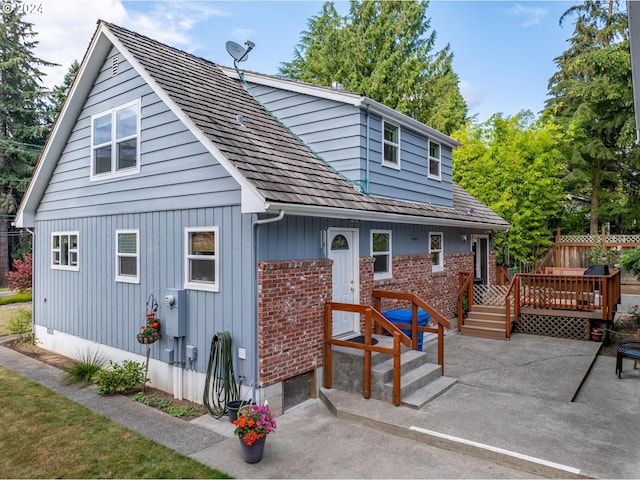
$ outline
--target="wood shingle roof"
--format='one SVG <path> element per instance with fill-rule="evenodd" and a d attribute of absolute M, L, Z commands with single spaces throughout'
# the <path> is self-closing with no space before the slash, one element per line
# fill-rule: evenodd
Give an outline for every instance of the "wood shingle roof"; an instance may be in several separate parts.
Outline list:
<path fill-rule="evenodd" d="M 418 218 L 424 223 L 433 220 L 440 224 L 448 220 L 457 225 L 474 224 L 500 229 L 509 228 L 507 222 L 457 185 L 453 186 L 453 208 L 370 196 L 362 193 L 352 183 L 310 150 L 273 116 L 245 89 L 240 81 L 225 74 L 220 66 L 113 24 L 101 22 L 133 57 L 166 95 L 217 148 L 262 197 L 266 205 L 282 205 L 339 209 L 352 212 L 387 214 L 397 217 Z"/>

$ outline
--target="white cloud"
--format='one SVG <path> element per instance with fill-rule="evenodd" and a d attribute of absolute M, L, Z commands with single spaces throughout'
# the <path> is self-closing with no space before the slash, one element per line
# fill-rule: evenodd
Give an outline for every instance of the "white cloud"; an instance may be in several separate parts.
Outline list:
<path fill-rule="evenodd" d="M 526 28 L 535 25 L 539 24 L 548 13 L 547 9 L 539 7 L 526 7 L 520 4 L 517 4 L 507 10 L 507 13 L 512 16 L 518 17 L 523 19 L 521 26 Z"/>
<path fill-rule="evenodd" d="M 34 13 L 26 15 L 25 20 L 33 24 L 33 31 L 37 33 L 36 39 L 39 43 L 34 52 L 41 59 L 59 64 L 59 67 L 42 68 L 47 75 L 43 80 L 44 85 L 48 88 L 61 84 L 66 73 L 73 60 L 81 62 L 99 20 L 104 20 L 135 31 L 160 41 L 191 52 L 198 48 L 189 34 L 196 24 L 203 22 L 214 16 L 226 16 L 225 12 L 201 2 L 184 2 L 176 0 L 169 2 L 124 2 L 128 7 L 124 5 L 122 0 L 39 0 L 43 6 L 42 13 Z"/>
<path fill-rule="evenodd" d="M 486 89 L 470 82 L 465 80 L 460 80 L 459 86 L 461 94 L 465 100 L 469 109 L 469 110 L 473 110 L 482 105 L 486 97 L 487 93 Z"/>

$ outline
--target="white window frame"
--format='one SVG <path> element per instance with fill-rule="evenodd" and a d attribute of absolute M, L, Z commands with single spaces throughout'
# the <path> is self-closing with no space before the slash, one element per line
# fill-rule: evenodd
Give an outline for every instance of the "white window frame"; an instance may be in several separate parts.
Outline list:
<path fill-rule="evenodd" d="M 218 292 L 220 284 L 219 273 L 219 266 L 220 262 L 219 247 L 220 243 L 218 226 L 209 226 L 205 227 L 188 227 L 184 229 L 184 288 L 187 289 L 214 292 Z M 203 256 L 190 254 L 190 234 L 196 232 L 214 232 L 214 255 L 209 255 Z M 191 259 L 209 259 L 214 261 L 214 282 L 200 282 L 190 280 L 191 267 Z"/>
<path fill-rule="evenodd" d="M 141 103 L 140 98 L 130 102 L 96 114 L 91 116 L 91 136 L 90 143 L 91 147 L 90 164 L 90 181 L 96 181 L 137 174 L 140 172 L 140 150 L 141 116 Z M 130 135 L 120 138 L 116 138 L 116 124 L 117 112 L 132 107 L 136 107 L 136 131 L 135 135 Z M 122 142 L 136 138 L 136 166 L 117 170 L 117 145 Z M 109 142 L 94 144 L 94 126 L 96 119 L 101 118 L 108 115 L 111 115 L 111 134 Z M 95 151 L 99 148 L 111 145 L 111 171 L 97 174 L 95 172 Z"/>
<path fill-rule="evenodd" d="M 382 122 L 382 160 L 381 164 L 386 167 L 393 168 L 399 170 L 401 169 L 401 130 L 400 125 L 384 120 Z M 385 127 L 387 124 L 394 127 L 397 132 L 397 142 L 393 142 L 385 139 Z M 396 149 L 397 161 L 396 163 L 389 161 L 385 159 L 385 146 L 387 145 L 391 146 Z"/>
<path fill-rule="evenodd" d="M 444 236 L 442 232 L 430 232 L 429 235 L 428 244 L 429 252 L 432 256 L 432 272 L 440 272 L 444 270 Z M 440 249 L 432 249 L 432 244 L 431 240 L 433 236 L 441 236 Z M 437 255 L 438 260 L 438 264 L 436 266 L 433 262 L 433 255 Z"/>
<path fill-rule="evenodd" d="M 372 256 L 374 257 L 377 255 L 388 255 L 387 271 L 383 272 L 374 272 L 374 280 L 392 278 L 392 230 L 380 230 L 372 229 L 370 232 L 370 251 Z M 388 251 L 374 252 L 374 234 L 388 234 L 389 238 L 389 242 Z"/>
<path fill-rule="evenodd" d="M 441 180 L 442 176 L 442 145 L 438 143 L 429 141 L 428 150 L 428 172 L 429 170 L 428 176 L 430 179 Z M 431 162 L 435 160 L 438 164 L 438 171 L 437 175 L 432 173 Z M 438 149 L 438 157 L 432 156 L 431 153 L 431 145 L 437 145 Z"/>
<path fill-rule="evenodd" d="M 115 281 L 118 282 L 131 283 L 140 284 L 140 235 L 138 229 L 121 229 L 115 231 Z M 136 254 L 122 253 L 118 252 L 119 236 L 123 234 L 135 234 L 136 238 Z M 136 275 L 124 275 L 120 274 L 120 257 L 136 257 Z"/>
<path fill-rule="evenodd" d="M 52 232 L 51 237 L 51 268 L 60 270 L 79 271 L 79 245 L 80 237 L 78 231 L 64 231 L 60 232 Z M 68 237 L 67 242 L 68 249 L 67 250 L 67 258 L 70 264 L 64 265 L 60 263 L 55 263 L 55 255 L 57 251 L 59 260 L 63 259 L 62 258 L 60 247 L 54 249 L 54 237 Z M 76 248 L 68 247 L 71 245 L 70 238 L 72 236 L 76 236 Z M 75 254 L 76 262 L 74 266 L 71 262 L 71 258 L 72 254 Z M 62 245 L 62 241 L 59 239 L 59 245 Z"/>

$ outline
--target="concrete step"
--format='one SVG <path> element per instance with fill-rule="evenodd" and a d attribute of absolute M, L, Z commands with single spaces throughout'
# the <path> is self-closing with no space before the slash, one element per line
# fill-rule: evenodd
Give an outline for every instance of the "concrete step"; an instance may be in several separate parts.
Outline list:
<path fill-rule="evenodd" d="M 412 350 L 401 353 L 401 372 L 407 372 L 420 367 L 421 366 L 428 363 L 428 358 L 426 353 Z M 372 366 L 372 378 L 380 379 L 383 384 L 391 381 L 393 377 L 393 370 L 394 360 L 392 356 L 386 355 L 386 359 L 383 361 Z"/>
<path fill-rule="evenodd" d="M 442 376 L 417 390 L 410 395 L 406 396 L 402 396 L 402 404 L 411 408 L 418 409 L 422 408 L 431 401 L 443 394 L 457 383 L 457 379 L 450 377 Z"/>
<path fill-rule="evenodd" d="M 417 391 L 441 377 L 441 366 L 433 364 L 425 364 L 410 370 L 402 371 L 400 380 L 401 390 L 401 399 L 411 395 Z M 371 397 L 386 402 L 393 402 L 393 379 L 384 384 L 380 384 L 374 381 L 372 376 L 372 380 Z"/>

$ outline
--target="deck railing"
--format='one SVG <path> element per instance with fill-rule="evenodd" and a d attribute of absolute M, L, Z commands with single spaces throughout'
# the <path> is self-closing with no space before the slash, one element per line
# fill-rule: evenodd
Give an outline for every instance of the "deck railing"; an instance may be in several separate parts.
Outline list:
<path fill-rule="evenodd" d="M 620 300 L 620 271 L 616 268 L 608 275 L 520 274 L 515 275 L 520 285 L 520 306 L 539 308 L 598 311 L 602 312 L 602 320 L 609 321 L 613 320 L 616 306 Z"/>
<path fill-rule="evenodd" d="M 412 349 L 418 350 L 418 332 L 435 333 L 438 335 L 438 363 L 441 367 L 441 372 L 444 376 L 444 328 L 450 329 L 450 322 L 439 312 L 415 294 L 411 293 L 389 291 L 375 290 L 371 293 L 374 298 L 374 305 L 377 311 L 382 311 L 382 300 L 385 298 L 411 302 L 412 316 L 411 328 L 412 334 Z M 422 309 L 430 315 L 431 323 L 435 322 L 437 326 L 420 326 L 418 323 L 418 309 Z M 397 326 L 400 324 L 393 324 Z"/>
<path fill-rule="evenodd" d="M 383 316 L 380 312 L 369 306 L 363 305 L 333 302 L 326 302 L 324 310 L 324 341 L 325 345 L 324 384 L 325 388 L 332 388 L 332 345 L 341 346 L 364 350 L 363 395 L 366 399 L 371 397 L 371 353 L 376 352 L 392 355 L 394 360 L 393 383 L 393 402 L 397 407 L 401 403 L 401 386 L 400 382 L 401 368 L 401 343 L 410 348 L 412 342 L 401 330 Z M 365 329 L 364 336 L 364 344 L 345 340 L 333 339 L 332 334 L 332 318 L 335 310 L 356 313 L 364 316 Z M 389 348 L 376 345 L 372 345 L 372 335 L 375 325 L 379 325 L 393 336 L 393 347 Z"/>

